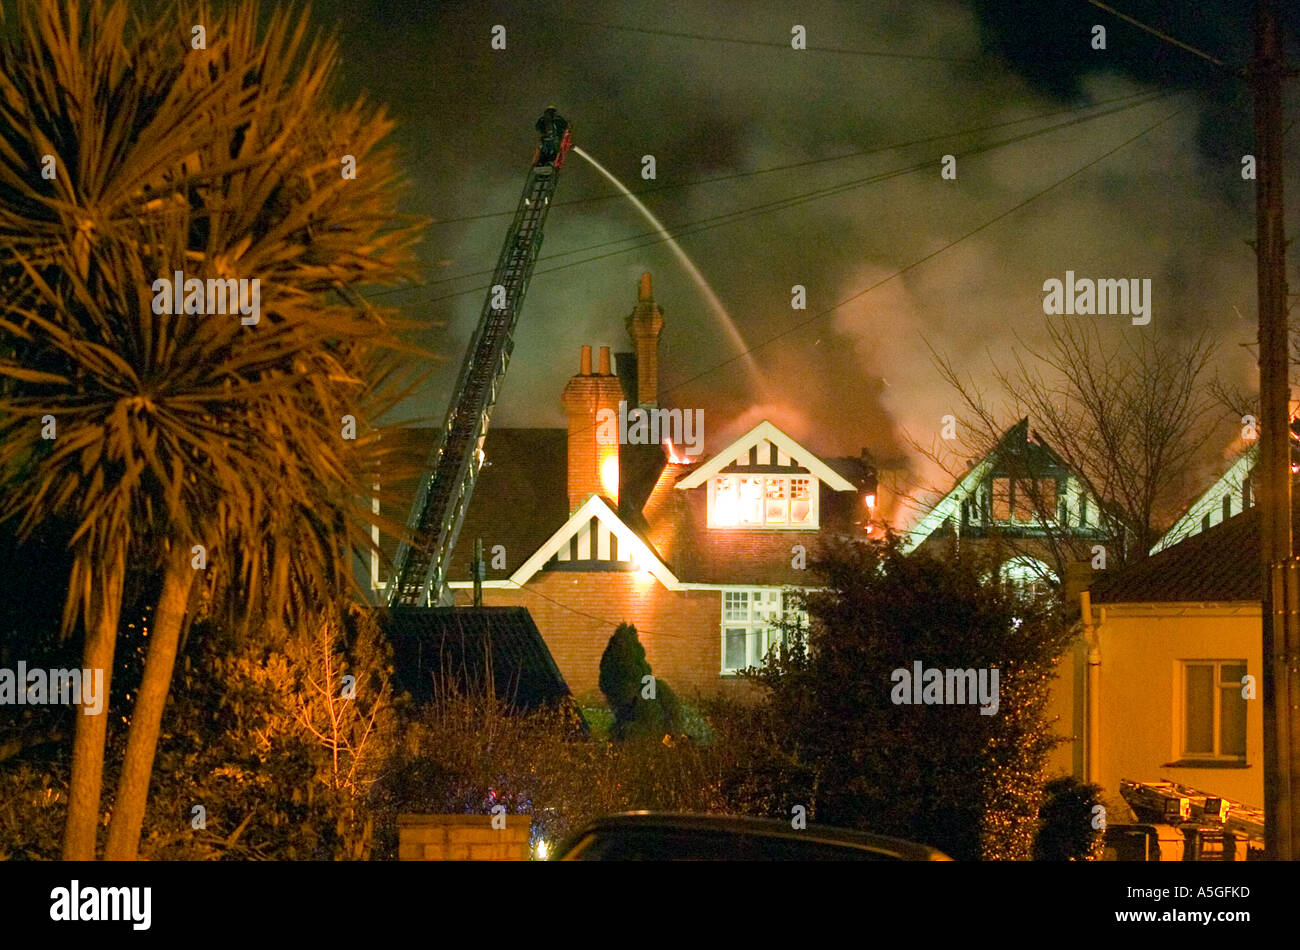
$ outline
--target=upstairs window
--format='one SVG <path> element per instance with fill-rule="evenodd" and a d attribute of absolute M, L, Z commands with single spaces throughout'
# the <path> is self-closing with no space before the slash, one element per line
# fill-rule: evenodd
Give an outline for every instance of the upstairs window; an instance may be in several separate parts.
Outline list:
<path fill-rule="evenodd" d="M 992 505 L 991 518 L 997 522 L 1009 522 L 1011 518 L 1012 505 L 1011 494 L 1011 481 L 1007 478 L 994 478 L 992 492 Z"/>
<path fill-rule="evenodd" d="M 709 527 L 716 528 L 817 528 L 818 521 L 816 480 L 810 476 L 728 474 L 716 476 L 709 482 L 708 515 Z"/>
<path fill-rule="evenodd" d="M 1057 485 L 1054 479 L 1030 481 L 1006 478 L 993 478 L 992 486 L 991 521 L 1002 523 L 1033 524 L 1040 522 L 1039 511 L 1049 518 L 1057 514 Z"/>

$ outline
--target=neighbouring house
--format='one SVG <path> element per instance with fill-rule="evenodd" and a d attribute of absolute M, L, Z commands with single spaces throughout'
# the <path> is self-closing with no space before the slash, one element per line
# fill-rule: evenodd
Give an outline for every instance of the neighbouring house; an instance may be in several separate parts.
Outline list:
<path fill-rule="evenodd" d="M 701 413 L 712 429 L 723 427 L 707 407 L 668 407 L 660 404 L 659 343 L 664 321 L 647 273 L 626 326 L 634 349 L 616 354 L 601 346 L 594 367 L 591 346 L 574 355 L 578 370 L 558 396 L 567 419 L 565 428 L 490 428 L 483 449 L 485 459 L 450 564 L 449 583 L 458 605 L 472 603 L 471 562 L 476 538 L 482 541 L 485 566 L 484 605 L 527 608 L 565 680 L 579 697 L 597 690 L 600 658 L 617 624 L 634 623 L 655 674 L 684 694 L 745 691 L 736 673 L 759 662 L 782 636 L 781 623 L 801 623 L 791 589 L 809 586 L 808 562 L 823 535 L 864 536 L 876 530 L 876 476 L 870 455 L 827 459 L 765 420 L 710 454 L 689 444 Z M 659 431 L 639 432 L 635 409 L 653 413 Z M 372 585 L 382 591 L 387 579 L 378 558 L 372 567 Z M 428 441 L 412 450 L 426 452 L 434 434 L 417 430 L 406 437 Z"/>
<path fill-rule="evenodd" d="M 1151 553 L 1155 553 L 1222 522 L 1254 506 L 1256 500 L 1255 487 L 1255 472 L 1259 449 L 1258 442 L 1254 442 L 1238 453 L 1225 470 L 1187 509 L 1153 547 Z M 1300 425 L 1292 413 L 1291 437 L 1292 473 L 1300 473 Z"/>
<path fill-rule="evenodd" d="M 1258 808 L 1263 806 L 1263 721 L 1260 685 L 1262 668 L 1261 581 L 1258 510 L 1250 508 L 1174 543 L 1141 562 L 1096 580 L 1090 589 L 1076 679 L 1074 720 L 1086 742 L 1076 745 L 1075 773 L 1102 786 L 1110 802 L 1119 803 L 1120 781 L 1181 783 Z"/>
<path fill-rule="evenodd" d="M 904 538 L 903 551 L 922 551 L 941 558 L 975 557 L 987 560 L 1004 579 L 1030 589 L 1054 587 L 1063 581 L 1072 564 L 1095 558 L 1095 546 L 1108 544 L 1116 533 L 1103 523 L 1103 507 L 1057 453 L 1030 428 L 1028 417 L 1009 428 L 985 457 L 974 463 L 947 493 L 934 503 Z"/>

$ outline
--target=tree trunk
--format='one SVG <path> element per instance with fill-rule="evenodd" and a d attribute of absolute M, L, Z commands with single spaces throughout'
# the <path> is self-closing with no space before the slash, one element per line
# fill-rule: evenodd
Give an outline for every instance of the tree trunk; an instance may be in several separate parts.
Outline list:
<path fill-rule="evenodd" d="M 112 813 L 104 856 L 106 860 L 136 860 L 163 711 L 168 695 L 180 638 L 196 573 L 184 555 L 178 552 L 170 559 L 155 617 L 145 668 L 130 723 L 128 741 Z"/>
<path fill-rule="evenodd" d="M 97 830 L 99 819 L 111 680 L 123 589 L 122 562 L 115 559 L 108 569 L 91 573 L 99 588 L 100 600 L 87 612 L 85 640 L 83 648 L 83 670 L 103 670 L 100 713 L 89 716 L 83 708 L 76 713 L 68 807 L 62 857 L 70 861 L 93 861 L 96 856 Z"/>

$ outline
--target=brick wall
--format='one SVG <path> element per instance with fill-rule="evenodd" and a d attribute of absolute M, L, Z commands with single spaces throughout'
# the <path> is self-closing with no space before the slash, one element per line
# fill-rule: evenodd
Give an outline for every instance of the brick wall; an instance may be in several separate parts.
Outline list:
<path fill-rule="evenodd" d="M 505 819 L 505 827 L 492 828 L 493 815 L 425 815 L 407 814 L 398 816 L 399 860 L 528 860 L 530 856 L 529 842 L 531 819 L 522 815 L 498 816 Z"/>
<path fill-rule="evenodd" d="M 634 623 L 653 672 L 684 697 L 702 693 L 752 696 L 753 687 L 732 677 L 721 677 L 721 594 L 717 591 L 670 591 L 644 572 L 582 572 L 542 571 L 522 590 L 484 589 L 485 606 L 523 606 L 529 610 L 568 685 L 576 696 L 598 689 L 600 658 L 618 623 Z M 457 603 L 468 603 L 468 591 L 457 591 Z"/>

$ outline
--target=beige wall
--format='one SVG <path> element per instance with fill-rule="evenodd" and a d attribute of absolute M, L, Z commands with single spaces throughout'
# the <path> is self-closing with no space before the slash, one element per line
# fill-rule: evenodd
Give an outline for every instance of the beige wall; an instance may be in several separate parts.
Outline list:
<path fill-rule="evenodd" d="M 1068 775 L 1083 778 L 1085 741 L 1084 743 L 1085 685 L 1087 650 L 1081 635 L 1057 666 L 1057 678 L 1053 681 L 1047 715 L 1055 735 L 1064 740 L 1049 753 L 1047 772 L 1049 777 Z"/>
<path fill-rule="evenodd" d="M 1258 696 L 1262 648 L 1259 604 L 1249 603 L 1225 605 L 1178 604 L 1093 606 L 1101 653 L 1100 686 L 1101 705 L 1099 773 L 1095 780 L 1104 787 L 1106 800 L 1119 802 L 1119 780 L 1179 782 L 1259 808 L 1263 807 L 1262 704 Z M 1244 659 L 1248 673 L 1256 678 L 1257 697 L 1247 705 L 1247 751 L 1246 768 L 1170 767 L 1178 757 L 1181 722 L 1177 722 L 1181 684 L 1177 675 L 1180 661 L 1198 659 Z"/>

